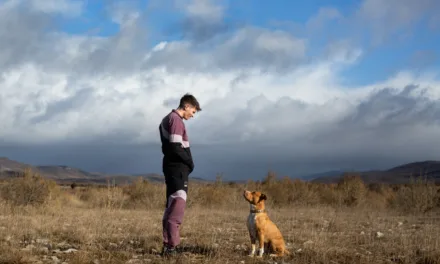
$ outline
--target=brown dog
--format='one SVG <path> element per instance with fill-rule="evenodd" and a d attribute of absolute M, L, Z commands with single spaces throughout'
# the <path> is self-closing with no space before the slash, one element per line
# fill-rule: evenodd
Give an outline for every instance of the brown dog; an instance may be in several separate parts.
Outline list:
<path fill-rule="evenodd" d="M 290 254 L 290 252 L 286 250 L 284 239 L 279 229 L 269 218 L 265 210 L 265 201 L 267 198 L 265 194 L 257 191 L 252 192 L 245 190 L 243 194 L 245 199 L 250 203 L 250 213 L 247 222 L 247 227 L 249 232 L 252 248 L 249 256 L 254 256 L 256 249 L 256 240 L 259 240 L 259 251 L 258 257 L 262 257 L 264 252 L 264 243 L 270 244 L 270 248 L 276 253 L 269 256 L 284 256 L 284 254 Z"/>

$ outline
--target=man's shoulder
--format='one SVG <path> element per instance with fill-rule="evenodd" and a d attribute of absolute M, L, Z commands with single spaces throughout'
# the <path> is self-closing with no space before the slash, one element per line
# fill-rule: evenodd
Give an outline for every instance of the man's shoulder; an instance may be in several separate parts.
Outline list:
<path fill-rule="evenodd" d="M 175 119 L 179 116 L 173 111 L 171 111 L 167 113 L 162 119 L 162 121 Z"/>
<path fill-rule="evenodd" d="M 172 110 L 165 116 L 163 118 L 161 122 L 163 124 L 168 126 L 169 125 L 174 126 L 185 127 L 185 125 L 182 119 L 176 112 Z"/>
<path fill-rule="evenodd" d="M 169 118 L 170 122 L 177 123 L 183 125 L 184 125 L 182 118 L 174 111 L 171 111 L 168 115 L 168 120 Z"/>

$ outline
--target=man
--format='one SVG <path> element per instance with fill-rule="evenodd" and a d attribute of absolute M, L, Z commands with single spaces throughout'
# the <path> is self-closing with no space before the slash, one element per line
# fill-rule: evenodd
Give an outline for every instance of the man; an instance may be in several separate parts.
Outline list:
<path fill-rule="evenodd" d="M 163 162 L 163 172 L 165 176 L 166 190 L 166 201 L 165 210 L 162 221 L 163 225 L 163 255 L 172 255 L 176 253 L 176 247 L 180 242 L 180 236 L 179 229 L 183 219 L 187 196 L 189 175 L 194 169 L 194 165 L 189 143 L 188 136 L 183 119 L 188 120 L 201 110 L 200 106 L 197 100 L 193 95 L 185 94 L 180 100 L 178 108 L 173 110 L 163 118 L 159 128 L 160 136 L 162 144 Z"/>

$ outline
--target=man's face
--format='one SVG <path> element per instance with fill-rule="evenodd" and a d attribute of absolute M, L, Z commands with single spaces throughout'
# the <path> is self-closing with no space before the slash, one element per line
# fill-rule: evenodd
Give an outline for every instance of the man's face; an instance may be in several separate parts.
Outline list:
<path fill-rule="evenodd" d="M 186 106 L 183 113 L 183 117 L 185 120 L 189 120 L 191 118 L 195 116 L 193 115 L 195 115 L 197 111 L 195 107 L 190 105 L 186 105 Z"/>

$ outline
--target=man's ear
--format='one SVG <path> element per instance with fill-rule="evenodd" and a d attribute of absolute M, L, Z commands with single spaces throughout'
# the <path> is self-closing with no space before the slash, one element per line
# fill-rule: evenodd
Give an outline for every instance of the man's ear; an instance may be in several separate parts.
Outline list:
<path fill-rule="evenodd" d="M 267 196 L 266 195 L 262 193 L 259 198 L 260 202 L 262 200 L 267 200 Z"/>

